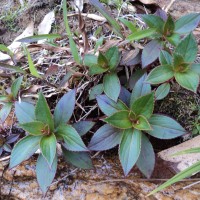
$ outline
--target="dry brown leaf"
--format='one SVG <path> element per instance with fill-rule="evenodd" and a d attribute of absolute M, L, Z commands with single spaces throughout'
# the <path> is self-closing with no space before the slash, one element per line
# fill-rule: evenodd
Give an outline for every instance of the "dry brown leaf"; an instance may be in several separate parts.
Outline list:
<path fill-rule="evenodd" d="M 100 48 L 99 47 L 99 51 L 104 52 L 105 52 L 111 47 L 116 46 L 123 40 L 109 40 L 107 41 L 106 41 L 104 45 Z"/>
<path fill-rule="evenodd" d="M 58 71 L 58 65 L 53 64 L 51 65 L 50 65 L 45 74 L 45 76 L 55 75 Z"/>

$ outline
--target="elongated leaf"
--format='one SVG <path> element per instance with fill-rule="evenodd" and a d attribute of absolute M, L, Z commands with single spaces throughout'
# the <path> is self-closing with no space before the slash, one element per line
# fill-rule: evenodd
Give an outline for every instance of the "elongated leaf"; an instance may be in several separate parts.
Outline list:
<path fill-rule="evenodd" d="M 132 105 L 134 101 L 138 98 L 151 92 L 151 88 L 150 84 L 149 84 L 145 82 L 147 76 L 146 72 L 136 83 L 133 89 L 131 94 L 130 105 Z"/>
<path fill-rule="evenodd" d="M 51 184 L 55 176 L 57 169 L 57 154 L 54 159 L 51 168 L 45 158 L 40 154 L 37 160 L 36 169 L 36 174 L 38 183 L 44 194 L 47 192 L 48 188 Z"/>
<path fill-rule="evenodd" d="M 12 51 L 7 47 L 3 44 L 0 44 L 0 51 L 7 53 L 9 56 L 13 57 L 14 55 Z"/>
<path fill-rule="evenodd" d="M 175 32 L 180 34 L 184 34 L 188 33 L 192 31 L 198 26 L 200 19 L 200 13 L 192 13 L 185 15 L 178 19 L 175 23 Z"/>
<path fill-rule="evenodd" d="M 55 109 L 54 114 L 54 119 L 55 127 L 57 127 L 62 124 L 66 124 L 68 122 L 72 115 L 74 110 L 76 100 L 75 99 L 76 94 L 76 90 L 72 90 L 68 92 L 67 92 L 58 102 Z"/>
<path fill-rule="evenodd" d="M 109 73 L 111 74 L 106 74 L 103 79 L 103 85 L 105 94 L 110 98 L 116 102 L 119 96 L 121 88 L 120 82 L 118 77 L 116 73 Z"/>
<path fill-rule="evenodd" d="M 142 52 L 142 68 L 145 68 L 146 67 L 153 62 L 158 58 L 163 47 L 161 42 L 157 40 L 153 40 L 149 42 L 144 48 Z"/>
<path fill-rule="evenodd" d="M 127 40 L 131 41 L 138 40 L 149 37 L 153 36 L 156 32 L 156 30 L 154 29 L 148 28 L 150 29 L 140 30 L 138 31 L 133 33 L 127 37 Z"/>
<path fill-rule="evenodd" d="M 18 122 L 22 124 L 22 123 L 26 123 L 30 122 L 35 121 L 35 109 L 33 105 L 29 103 L 25 102 L 16 102 L 15 105 L 15 112 Z"/>
<path fill-rule="evenodd" d="M 72 125 L 73 128 L 75 128 L 79 135 L 82 136 L 86 134 L 95 124 L 95 122 L 89 121 L 81 121 L 77 122 L 73 124 Z"/>
<path fill-rule="evenodd" d="M 140 130 L 152 130 L 152 129 L 148 121 L 144 116 L 141 115 L 137 117 L 136 122 L 137 123 L 133 123 L 132 126 L 137 129 Z"/>
<path fill-rule="evenodd" d="M 135 129 L 127 129 L 126 131 L 125 129 L 120 145 L 119 154 L 121 165 L 122 163 L 123 170 L 125 175 L 129 175 L 128 174 L 137 161 L 140 154 L 141 148 L 141 137 L 142 133 L 139 131 Z"/>
<path fill-rule="evenodd" d="M 172 36 L 170 35 L 174 32 L 175 26 L 175 24 L 173 18 L 172 19 L 171 15 L 169 15 L 166 22 L 165 23 L 163 29 L 164 35 L 168 36 Z"/>
<path fill-rule="evenodd" d="M 97 95 L 99 95 L 103 93 L 103 84 L 99 84 L 91 88 L 89 96 L 89 100 L 94 100 L 95 99 Z"/>
<path fill-rule="evenodd" d="M 40 91 L 39 96 L 37 103 L 35 107 L 35 116 L 37 121 L 39 121 L 43 122 L 43 123 L 48 125 L 52 133 L 54 129 L 54 122 L 51 114 L 50 109 L 44 96 Z"/>
<path fill-rule="evenodd" d="M 43 132 L 45 129 L 45 124 L 41 122 L 37 121 L 32 121 L 34 122 L 23 123 L 25 124 L 20 124 L 20 127 L 24 129 L 26 131 L 31 135 L 36 135 L 34 136 L 42 135 L 45 133 Z"/>
<path fill-rule="evenodd" d="M 30 73 L 34 76 L 38 78 L 42 78 L 41 77 L 37 71 L 37 69 L 35 67 L 30 54 L 27 48 L 24 46 L 24 49 L 27 55 L 29 67 Z"/>
<path fill-rule="evenodd" d="M 131 98 L 131 94 L 126 88 L 122 86 L 121 89 L 120 93 L 119 98 L 122 102 L 126 104 L 126 106 L 129 106 L 130 98 Z"/>
<path fill-rule="evenodd" d="M 78 64 L 81 64 L 81 60 L 78 52 L 78 49 L 73 39 L 70 29 L 68 21 L 67 12 L 67 7 L 66 0 L 63 0 L 63 15 L 64 21 L 66 32 L 69 38 L 69 42 L 71 51 L 74 59 Z"/>
<path fill-rule="evenodd" d="M 142 115 L 148 119 L 152 114 L 153 113 L 154 105 L 154 94 L 153 92 L 151 93 L 141 97 L 136 100 L 130 105 L 131 109 L 136 115 L 136 116 L 141 115 Z"/>
<path fill-rule="evenodd" d="M 14 167 L 21 163 L 21 162 L 30 158 L 39 148 L 39 144 L 41 137 L 42 136 L 26 136 L 18 142 L 17 142 L 12 151 L 11 156 L 9 167 L 9 168 L 13 168 Z"/>
<path fill-rule="evenodd" d="M 99 106 L 101 110 L 105 115 L 109 116 L 113 114 L 118 111 L 122 110 L 126 110 L 128 109 L 124 103 L 123 103 L 119 100 L 118 99 L 117 103 L 111 99 L 109 98 L 105 95 L 98 95 L 96 99 L 97 99 L 98 106 Z"/>
<path fill-rule="evenodd" d="M 137 82 L 145 73 L 146 72 L 145 69 L 141 69 L 139 70 L 138 70 L 132 74 L 130 78 L 129 79 L 129 88 L 132 90 Z"/>
<path fill-rule="evenodd" d="M 160 53 L 159 60 L 162 66 L 163 65 L 171 65 L 172 63 L 172 56 L 166 51 L 162 50 Z"/>
<path fill-rule="evenodd" d="M 177 153 L 173 154 L 172 155 L 172 156 L 176 156 L 186 154 L 199 153 L 200 153 L 200 149 L 198 146 L 197 148 L 193 148 L 181 151 Z"/>
<path fill-rule="evenodd" d="M 72 126 L 68 125 L 61 125 L 57 128 L 56 132 L 56 136 L 57 135 L 63 138 L 65 143 L 63 145 L 65 148 L 71 151 L 88 151 L 87 147 L 85 145 L 82 140 L 80 136 L 77 132 Z"/>
<path fill-rule="evenodd" d="M 136 32 L 138 30 L 135 25 L 134 23 L 129 21 L 124 18 L 120 17 L 119 19 L 123 24 L 129 28 L 131 32 Z"/>
<path fill-rule="evenodd" d="M 107 58 L 108 62 L 109 69 L 112 71 L 114 71 L 117 67 L 119 63 L 121 58 L 120 53 L 117 47 L 115 46 L 110 48 L 106 51 L 105 56 Z"/>
<path fill-rule="evenodd" d="M 169 94 L 170 90 L 170 84 L 169 83 L 165 83 L 161 85 L 157 88 L 157 89 L 155 93 L 156 100 L 160 100 L 164 98 Z"/>
<path fill-rule="evenodd" d="M 107 150 L 112 148 L 119 144 L 121 140 L 123 133 L 123 132 L 118 129 L 114 128 L 111 126 L 107 124 L 105 124 L 105 125 L 99 128 L 93 136 L 88 146 L 88 147 L 90 150 L 99 151 Z"/>
<path fill-rule="evenodd" d="M 121 29 L 118 23 L 111 15 L 98 0 L 89 0 L 90 4 L 91 4 L 104 16 L 111 25 L 113 29 L 113 30 L 116 34 L 122 38 L 123 38 L 123 36 L 121 32 Z"/>
<path fill-rule="evenodd" d="M 157 192 L 158 192 L 171 185 L 183 179 L 193 175 L 194 174 L 200 171 L 200 161 L 196 163 L 184 170 L 179 173 L 167 181 L 163 184 L 158 187 L 154 190 L 147 195 L 149 196 L 156 193 Z"/>
<path fill-rule="evenodd" d="M 198 50 L 198 46 L 194 36 L 191 32 L 190 34 L 183 39 L 178 45 L 175 50 L 175 53 L 179 54 L 183 56 L 185 62 L 195 62 L 193 61 L 197 58 L 196 57 Z"/>
<path fill-rule="evenodd" d="M 150 130 L 146 131 L 151 135 L 157 138 L 164 139 L 170 139 L 178 137 L 182 135 L 186 134 L 186 132 L 184 128 L 177 122 L 171 118 L 163 115 L 154 114 L 149 120 L 150 125 L 152 126 L 152 130 L 148 131 Z"/>
<path fill-rule="evenodd" d="M 6 119 L 11 111 L 12 107 L 12 103 L 7 103 L 1 108 L 0 113 L 0 122 L 3 123 L 4 123 Z"/>
<path fill-rule="evenodd" d="M 166 37 L 166 40 L 174 46 L 176 47 L 180 42 L 181 38 L 182 37 L 178 34 L 174 33 L 170 36 Z"/>
<path fill-rule="evenodd" d="M 99 65 L 97 60 L 99 59 L 94 55 L 86 54 L 84 57 L 84 65 L 88 66 L 89 67 L 89 71 L 90 75 L 102 74 L 103 73 L 107 71 L 109 69 L 107 68 L 103 68 L 100 66 Z"/>
<path fill-rule="evenodd" d="M 200 76 L 200 63 L 193 63 L 191 66 L 191 70 L 196 73 Z"/>
<path fill-rule="evenodd" d="M 132 124 L 129 118 L 129 112 L 127 111 L 121 111 L 117 112 L 110 116 L 105 119 L 104 120 L 104 121 L 117 128 L 122 129 L 127 129 L 132 127 Z"/>
<path fill-rule="evenodd" d="M 12 83 L 11 90 L 11 92 L 14 98 L 16 98 L 17 95 L 21 85 L 23 78 L 22 76 L 18 78 Z"/>
<path fill-rule="evenodd" d="M 182 87 L 187 89 L 191 91 L 196 93 L 197 91 L 197 90 L 199 83 L 199 79 L 200 81 L 199 75 L 191 70 L 187 70 L 186 72 L 182 73 L 180 73 L 176 72 L 175 74 L 175 78 L 176 80 Z"/>
<path fill-rule="evenodd" d="M 148 178 L 150 178 L 152 173 L 154 169 L 155 163 L 155 154 L 152 146 L 149 140 L 145 135 L 146 134 L 142 134 L 141 141 L 141 151 L 138 159 L 136 164 L 140 171 Z"/>
<path fill-rule="evenodd" d="M 5 70 L 16 72 L 20 73 L 25 74 L 26 72 L 20 68 L 20 67 L 7 64 L 0 62 L 0 69 Z"/>
<path fill-rule="evenodd" d="M 89 154 L 90 153 L 84 152 L 75 152 L 69 151 L 62 146 L 62 149 L 63 155 L 66 161 L 68 162 L 76 167 L 83 169 L 92 169 L 93 167 L 91 158 Z"/>
<path fill-rule="evenodd" d="M 41 139 L 40 143 L 40 147 L 42 154 L 47 161 L 50 167 L 51 165 L 52 167 L 52 164 L 55 158 L 56 152 L 56 143 L 57 143 L 55 135 L 52 133 L 51 135 L 43 136 Z"/>
<path fill-rule="evenodd" d="M 164 25 L 165 23 L 163 19 L 158 16 L 150 14 L 146 15 L 142 15 L 142 18 L 145 23 L 151 28 L 155 28 L 158 32 L 162 32 L 163 30 Z"/>
<path fill-rule="evenodd" d="M 171 66 L 167 65 L 162 65 L 164 66 L 160 66 L 155 68 L 149 73 L 147 78 L 146 81 L 148 83 L 153 84 L 151 85 L 158 84 L 159 84 L 167 81 L 173 77 L 174 76 L 174 72 Z"/>

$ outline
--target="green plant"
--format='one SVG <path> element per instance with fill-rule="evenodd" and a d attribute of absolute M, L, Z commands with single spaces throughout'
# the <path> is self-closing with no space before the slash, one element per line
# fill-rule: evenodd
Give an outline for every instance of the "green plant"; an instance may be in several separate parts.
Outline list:
<path fill-rule="evenodd" d="M 0 119 L 1 123 L 4 123 L 6 119 L 11 111 L 13 105 L 16 100 L 18 93 L 20 89 L 22 82 L 23 78 L 22 76 L 18 78 L 12 83 L 10 90 L 10 92 L 6 92 L 6 94 L 2 95 L 0 95 L 0 104 L 3 104 L 3 106 L 0 111 Z"/>
<path fill-rule="evenodd" d="M 58 140 L 61 144 L 62 150 L 65 158 L 67 158 L 67 161 L 76 166 L 87 169 L 92 167 L 91 159 L 90 159 L 87 148 L 83 142 L 80 136 L 83 135 L 95 124 L 91 122 L 79 122 L 72 125 L 67 124 L 73 112 L 75 104 L 75 90 L 71 90 L 60 99 L 55 108 L 54 115 L 52 116 L 48 105 L 43 94 L 39 92 L 39 97 L 35 107 L 32 104 L 24 102 L 15 102 L 15 110 L 17 118 L 19 122 L 20 127 L 24 129 L 28 134 L 27 136 L 23 138 L 17 143 L 13 149 L 11 154 L 10 165 L 9 167 L 12 168 L 16 166 L 25 160 L 30 158 L 39 148 L 41 152 L 39 155 L 36 166 L 36 173 L 38 182 L 44 194 L 53 180 L 56 173 L 57 165 L 57 158 L 56 147 L 58 144 Z M 77 130 L 81 133 L 78 134 Z"/>
<path fill-rule="evenodd" d="M 155 159 L 153 148 L 146 135 L 145 132 L 156 138 L 165 139 L 171 139 L 182 135 L 186 133 L 183 127 L 176 122 L 176 121 L 169 117 L 157 114 L 153 114 L 155 98 L 154 92 L 151 92 L 151 88 L 149 84 L 143 84 L 144 81 L 147 75 L 145 73 L 136 83 L 131 94 L 127 91 L 125 92 L 129 95 L 122 95 L 123 101 L 119 100 L 116 102 L 104 95 L 97 96 L 97 101 L 100 108 L 104 114 L 109 116 L 103 120 L 107 124 L 99 128 L 90 141 L 88 148 L 91 150 L 100 151 L 110 149 L 119 144 L 119 156 L 125 175 L 127 175 L 135 164 L 136 164 L 141 171 L 145 176 L 150 177 L 153 170 L 154 169 Z"/>
<path fill-rule="evenodd" d="M 200 68 L 200 64 L 197 64 L 193 63 L 195 60 L 197 55 L 198 47 L 197 49 L 197 44 L 194 37 L 192 33 L 188 35 L 178 44 L 173 53 L 172 56 L 167 52 L 165 51 L 161 51 L 160 56 L 160 61 L 161 65 L 153 69 L 149 74 L 146 80 L 148 83 L 153 84 L 160 84 L 168 81 L 173 78 L 183 87 L 194 92 L 196 92 L 199 84 Z"/>
<path fill-rule="evenodd" d="M 120 93 L 120 88 L 121 88 L 119 79 L 117 75 L 117 67 L 120 61 L 120 55 L 119 51 L 117 47 L 111 47 L 104 54 L 100 52 L 99 53 L 98 57 L 94 55 L 90 54 L 85 55 L 84 60 L 84 64 L 89 67 L 89 74 L 92 75 L 102 74 L 106 73 L 103 78 L 103 85 L 101 85 L 94 89 L 94 94 L 96 90 L 101 88 L 99 87 L 103 87 L 103 91 L 104 91 L 106 95 L 115 101 L 117 101 L 118 98 Z"/>
<path fill-rule="evenodd" d="M 194 13 L 188 14 L 180 18 L 176 21 L 175 22 L 169 14 L 168 18 L 165 12 L 164 14 L 162 10 L 162 16 L 154 15 L 150 14 L 146 15 L 142 15 L 142 18 L 144 22 L 148 25 L 149 29 L 146 29 L 142 30 L 138 29 L 132 30 L 132 34 L 127 37 L 128 41 L 139 40 L 148 37 L 152 39 L 144 48 L 142 52 L 142 67 L 144 68 L 146 67 L 157 59 L 161 51 L 161 50 L 165 50 L 168 49 L 168 43 L 169 43 L 174 46 L 176 46 L 179 44 L 181 35 L 184 35 L 189 33 L 195 29 L 198 25 L 200 20 L 200 14 L 198 13 Z"/>

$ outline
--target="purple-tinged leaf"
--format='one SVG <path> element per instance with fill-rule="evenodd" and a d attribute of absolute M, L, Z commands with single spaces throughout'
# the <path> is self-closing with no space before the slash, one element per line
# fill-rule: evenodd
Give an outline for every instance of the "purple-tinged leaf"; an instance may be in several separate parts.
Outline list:
<path fill-rule="evenodd" d="M 154 114 L 149 120 L 150 125 L 152 126 L 152 130 L 145 131 L 147 132 L 154 137 L 161 139 L 170 139 L 178 137 L 187 133 L 185 129 L 177 122 L 173 119 L 169 117 L 162 115 Z"/>
<path fill-rule="evenodd" d="M 159 17 L 164 21 L 168 20 L 167 19 L 167 14 L 164 10 L 160 9 L 157 9 L 155 13 L 153 14 Z"/>
<path fill-rule="evenodd" d="M 154 169 L 155 163 L 155 154 L 152 146 L 149 140 L 145 135 L 146 134 L 142 134 L 141 143 L 141 151 L 138 159 L 136 164 L 140 171 L 148 178 L 150 178 L 152 173 Z"/>
<path fill-rule="evenodd" d="M 142 69 L 138 70 L 132 74 L 130 78 L 129 79 L 129 88 L 132 90 L 134 87 L 136 83 L 144 74 L 146 72 L 145 69 Z"/>
<path fill-rule="evenodd" d="M 121 89 L 120 93 L 119 98 L 122 102 L 126 104 L 126 106 L 129 106 L 130 98 L 131 98 L 131 94 L 125 87 L 121 87 Z"/>
<path fill-rule="evenodd" d="M 75 128 L 79 135 L 82 136 L 84 135 L 94 126 L 95 122 L 89 121 L 81 121 L 77 122 L 73 124 L 72 125 L 73 128 Z"/>
<path fill-rule="evenodd" d="M 9 144 L 13 143 L 19 138 L 20 134 L 13 134 L 9 136 L 6 138 L 6 143 Z"/>
<path fill-rule="evenodd" d="M 121 140 L 123 133 L 124 132 L 118 129 L 114 128 L 111 126 L 107 124 L 105 124 L 105 125 L 99 128 L 93 136 L 88 146 L 88 147 L 90 150 L 99 151 L 107 150 L 112 148 L 119 144 Z"/>
<path fill-rule="evenodd" d="M 103 84 L 97 84 L 99 85 L 95 85 L 95 86 L 91 88 L 89 95 L 89 100 L 94 100 L 95 99 L 97 95 L 101 95 L 103 92 Z"/>
<path fill-rule="evenodd" d="M 4 104 L 0 111 L 0 123 L 4 123 L 8 116 L 11 111 L 12 107 L 12 103 L 7 103 L 5 104 Z"/>
<path fill-rule="evenodd" d="M 120 144 L 119 153 L 120 161 L 122 165 L 123 169 L 125 175 L 129 175 L 128 174 L 133 167 L 137 161 L 140 154 L 141 148 L 141 137 L 142 133 L 138 130 L 134 129 L 126 129 L 128 130 L 124 130 L 123 136 Z"/>

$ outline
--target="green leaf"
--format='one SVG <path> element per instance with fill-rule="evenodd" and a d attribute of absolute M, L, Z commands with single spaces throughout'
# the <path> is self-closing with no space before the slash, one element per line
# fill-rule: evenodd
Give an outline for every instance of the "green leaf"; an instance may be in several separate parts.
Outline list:
<path fill-rule="evenodd" d="M 108 68 L 108 61 L 106 57 L 100 52 L 99 53 L 97 61 L 98 65 L 102 67 L 103 68 Z"/>
<path fill-rule="evenodd" d="M 17 66 L 15 66 L 3 63 L 0 62 L 0 69 L 5 70 L 16 72 L 24 74 L 26 73 L 24 70 Z"/>
<path fill-rule="evenodd" d="M 73 128 L 75 128 L 79 135 L 82 136 L 86 134 L 95 124 L 95 122 L 89 121 L 81 121 L 77 122 L 73 124 L 72 125 Z"/>
<path fill-rule="evenodd" d="M 107 71 L 109 69 L 107 68 L 103 68 L 100 66 L 99 66 L 98 62 L 98 58 L 94 55 L 86 54 L 84 57 L 84 65 L 88 66 L 89 67 L 89 71 L 90 75 L 102 74 L 103 73 Z"/>
<path fill-rule="evenodd" d="M 120 144 L 119 153 L 120 161 L 122 165 L 123 169 L 125 175 L 129 175 L 128 174 L 137 161 L 140 154 L 141 148 L 141 137 L 142 133 L 138 130 L 134 129 L 128 129 L 126 130 L 125 130 Z"/>
<path fill-rule="evenodd" d="M 158 58 L 163 47 L 161 42 L 157 40 L 153 40 L 149 42 L 144 48 L 142 52 L 142 68 L 145 68 L 146 67 L 153 62 Z"/>
<path fill-rule="evenodd" d="M 89 100 L 94 100 L 95 99 L 97 95 L 99 95 L 103 93 L 103 84 L 97 84 L 99 85 L 95 85 L 95 86 L 91 88 L 89 95 Z"/>
<path fill-rule="evenodd" d="M 199 83 L 199 79 L 200 79 L 198 74 L 194 72 L 191 69 L 187 71 L 182 73 L 180 72 L 176 72 L 175 74 L 175 78 L 176 80 L 182 87 L 187 89 L 191 91 L 196 93 L 197 91 L 197 90 Z"/>
<path fill-rule="evenodd" d="M 51 135 L 47 135 L 42 137 L 40 143 L 40 147 L 42 154 L 47 161 L 50 167 L 51 165 L 52 167 L 52 164 L 54 160 L 56 153 L 56 143 L 57 143 L 55 135 L 52 133 Z"/>
<path fill-rule="evenodd" d="M 118 23 L 105 8 L 98 0 L 89 0 L 90 4 L 94 6 L 107 20 L 111 25 L 111 28 L 112 26 L 114 32 L 119 36 L 122 38 L 123 38 L 123 36 L 121 32 L 121 29 Z"/>
<path fill-rule="evenodd" d="M 36 169 L 36 174 L 38 183 L 41 189 L 44 194 L 47 192 L 48 188 L 51 184 L 54 179 L 57 169 L 57 156 L 55 156 L 51 168 L 45 158 L 40 154 L 37 160 Z"/>
<path fill-rule="evenodd" d="M 175 32 L 180 34 L 184 34 L 188 33 L 192 31 L 198 26 L 200 19 L 200 13 L 192 13 L 185 15 L 178 19 L 175 23 Z"/>
<path fill-rule="evenodd" d="M 167 181 L 163 184 L 158 187 L 154 190 L 147 195 L 149 196 L 155 194 L 155 193 L 160 191 L 169 186 L 183 179 L 193 175 L 194 174 L 200 171 L 200 161 L 196 163 L 184 170 L 179 173 Z"/>
<path fill-rule="evenodd" d="M 37 69 L 35 67 L 30 54 L 27 48 L 27 47 L 24 46 L 24 49 L 26 53 L 28 60 L 29 67 L 30 73 L 34 76 L 38 78 L 42 78 L 41 77 L 37 71 Z"/>
<path fill-rule="evenodd" d="M 146 81 L 146 82 L 151 84 L 153 85 L 163 83 L 169 80 L 174 77 L 174 72 L 172 67 L 168 65 L 162 65 L 164 66 L 159 66 L 155 68 L 149 73 L 147 78 Z"/>
<path fill-rule="evenodd" d="M 119 19 L 123 24 L 129 28 L 131 32 L 136 32 L 138 30 L 135 25 L 134 23 L 133 25 L 133 23 L 129 21 L 124 18 L 120 17 Z"/>
<path fill-rule="evenodd" d="M 92 161 L 90 155 L 86 152 L 74 152 L 66 150 L 62 145 L 62 149 L 63 155 L 65 159 L 68 163 L 70 163 L 76 167 L 83 169 L 91 169 L 93 168 Z"/>
<path fill-rule="evenodd" d="M 62 125 L 58 127 L 56 131 L 56 135 L 61 137 L 63 138 L 65 143 L 63 145 L 65 148 L 71 151 L 88 151 L 87 147 L 85 145 L 82 140 L 80 136 L 77 132 L 72 126 L 68 125 Z"/>
<path fill-rule="evenodd" d="M 141 151 L 138 159 L 136 164 L 140 171 L 148 178 L 150 178 L 152 173 L 153 173 L 154 168 L 155 164 L 155 156 L 153 148 L 149 140 L 145 135 L 146 134 L 142 134 L 141 143 Z"/>
<path fill-rule="evenodd" d="M 0 44 L 0 51 L 5 52 L 7 54 L 11 57 L 15 56 L 14 55 L 12 51 L 7 47 L 3 44 Z"/>
<path fill-rule="evenodd" d="M 129 111 L 123 110 L 125 111 L 121 111 L 117 112 L 110 116 L 105 119 L 104 120 L 104 121 L 117 128 L 122 129 L 127 129 L 132 127 L 132 124 L 129 118 Z"/>
<path fill-rule="evenodd" d="M 105 94 L 110 98 L 116 102 L 119 96 L 121 87 L 119 79 L 116 73 L 109 73 L 111 74 L 106 74 L 103 79 L 103 85 Z"/>
<path fill-rule="evenodd" d="M 76 99 L 75 101 L 76 91 L 75 89 L 66 93 L 58 102 L 54 111 L 54 119 L 55 127 L 57 127 L 62 124 L 66 124 L 68 122 L 72 115 L 74 110 Z"/>
<path fill-rule="evenodd" d="M 4 123 L 6 119 L 11 111 L 12 107 L 13 104 L 11 103 L 7 103 L 1 108 L 0 113 L 0 123 Z"/>
<path fill-rule="evenodd" d="M 35 107 L 35 116 L 37 121 L 40 121 L 49 126 L 51 132 L 53 132 L 54 128 L 54 123 L 49 107 L 45 98 L 43 94 L 40 91 L 39 96 L 39 97 Z"/>
<path fill-rule="evenodd" d="M 20 88 L 23 78 L 22 76 L 18 78 L 12 83 L 11 88 L 11 92 L 14 98 L 16 98 Z"/>
<path fill-rule="evenodd" d="M 16 41 L 24 43 L 29 43 L 36 42 L 40 40 L 49 39 L 51 40 L 54 39 L 63 37 L 59 34 L 40 34 L 42 35 L 38 35 L 26 37 L 18 40 Z"/>
<path fill-rule="evenodd" d="M 10 161 L 9 168 L 12 168 L 16 166 L 21 163 L 21 162 L 30 158 L 39 148 L 39 144 L 41 137 L 42 136 L 27 136 L 23 138 L 18 142 L 17 142 L 12 151 Z"/>
<path fill-rule="evenodd" d="M 153 36 L 156 32 L 156 30 L 154 29 L 149 28 L 149 29 L 140 30 L 136 32 L 133 33 L 127 37 L 127 40 L 131 41 L 130 42 L 135 40 L 139 40 L 145 38 Z"/>
<path fill-rule="evenodd" d="M 119 48 L 115 46 L 110 48 L 106 51 L 105 55 L 108 61 L 108 65 L 110 70 L 114 71 L 117 67 L 119 63 L 121 58 L 120 53 L 118 49 Z"/>
<path fill-rule="evenodd" d="M 190 34 L 185 37 L 178 45 L 175 50 L 175 53 L 179 54 L 183 56 L 185 62 L 194 62 L 194 61 L 196 58 L 198 50 L 198 46 L 194 36 L 191 32 Z"/>
<path fill-rule="evenodd" d="M 181 125 L 171 118 L 166 116 L 155 114 L 149 119 L 149 122 L 152 127 L 152 130 L 149 131 L 149 129 L 147 132 L 154 137 L 161 139 L 170 139 L 178 137 L 182 135 L 186 134 L 186 132 L 184 128 Z"/>
<path fill-rule="evenodd" d="M 101 110 L 105 115 L 109 116 L 113 114 L 118 111 L 122 110 L 126 110 L 128 109 L 127 107 L 122 101 L 118 100 L 117 103 L 109 98 L 105 95 L 100 95 L 96 97 L 98 105 L 99 106 Z"/>
<path fill-rule="evenodd" d="M 20 124 L 20 127 L 24 129 L 26 131 L 31 135 L 36 135 L 34 136 L 42 135 L 44 134 L 45 126 L 46 128 L 45 124 L 39 121 L 34 121 L 32 122 L 31 122 Z"/>
<path fill-rule="evenodd" d="M 193 63 L 191 66 L 191 70 L 196 73 L 200 76 L 200 63 Z"/>
<path fill-rule="evenodd" d="M 68 21 L 67 12 L 67 7 L 66 0 L 63 0 L 63 17 L 66 31 L 68 38 L 69 36 L 69 41 L 70 47 L 74 60 L 79 64 L 81 64 L 81 59 L 78 52 L 78 49 L 73 39 L 70 29 Z"/>
<path fill-rule="evenodd" d="M 136 115 L 136 116 L 141 115 L 142 115 L 148 119 L 152 114 L 153 113 L 154 105 L 154 94 L 153 92 L 151 93 L 141 97 L 136 100 L 130 105 L 131 109 Z"/>
<path fill-rule="evenodd" d="M 138 98 L 151 92 L 151 88 L 150 84 L 149 84 L 145 82 L 144 82 L 147 76 L 146 72 L 136 83 L 133 89 L 131 94 L 130 105 L 132 105 L 134 101 Z"/>
<path fill-rule="evenodd" d="M 158 16 L 150 14 L 146 15 L 142 15 L 142 18 L 145 23 L 151 28 L 155 28 L 158 32 L 162 33 L 163 29 L 165 23 L 163 19 Z"/>
<path fill-rule="evenodd" d="M 142 130 L 152 130 L 152 129 L 148 121 L 144 116 L 140 115 L 139 115 L 136 120 L 136 123 L 132 123 L 132 125 L 135 129 Z"/>
<path fill-rule="evenodd" d="M 174 31 L 175 27 L 175 24 L 173 19 L 170 14 L 167 19 L 167 20 L 164 25 L 163 30 L 165 36 L 171 36 Z"/>
<path fill-rule="evenodd" d="M 99 151 L 107 150 L 112 148 L 119 144 L 121 140 L 123 133 L 118 129 L 114 128 L 111 126 L 107 124 L 105 124 L 97 130 L 95 134 L 93 136 L 88 146 L 88 147 L 90 150 Z"/>
<path fill-rule="evenodd" d="M 15 102 L 15 112 L 18 122 L 21 123 L 21 124 L 30 122 L 35 121 L 35 109 L 33 105 L 29 103 L 25 102 Z"/>
<path fill-rule="evenodd" d="M 173 154 L 172 155 L 172 156 L 176 156 L 186 154 L 196 153 L 200 153 L 200 149 L 198 146 L 197 148 L 193 148 L 181 151 L 177 153 Z"/>
<path fill-rule="evenodd" d="M 172 45 L 176 47 L 179 43 L 181 39 L 181 38 L 179 34 L 174 34 L 176 33 L 172 34 L 171 36 L 167 37 L 166 38 L 168 42 L 172 44 Z"/>
<path fill-rule="evenodd" d="M 96 42 L 94 49 L 94 53 L 96 53 L 97 49 L 101 46 L 102 46 L 104 40 L 104 36 L 101 36 Z"/>
<path fill-rule="evenodd" d="M 140 69 L 138 70 L 137 70 L 133 73 L 129 79 L 129 87 L 132 91 L 133 89 L 135 86 L 135 85 L 140 78 L 146 73 L 145 69 Z"/>
<path fill-rule="evenodd" d="M 159 60 L 162 66 L 163 65 L 171 65 L 172 63 L 172 56 L 166 51 L 162 50 L 160 53 Z"/>
<path fill-rule="evenodd" d="M 170 84 L 168 83 L 163 83 L 165 84 L 161 84 L 157 89 L 155 93 L 156 100 L 160 100 L 163 99 L 169 94 L 170 90 Z"/>
<path fill-rule="evenodd" d="M 183 67 L 184 61 L 184 59 L 182 55 L 175 53 L 173 55 L 173 66 L 176 72 L 176 69 L 179 69 L 181 65 L 182 68 Z"/>

